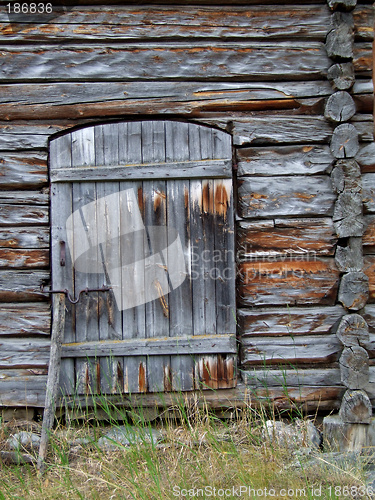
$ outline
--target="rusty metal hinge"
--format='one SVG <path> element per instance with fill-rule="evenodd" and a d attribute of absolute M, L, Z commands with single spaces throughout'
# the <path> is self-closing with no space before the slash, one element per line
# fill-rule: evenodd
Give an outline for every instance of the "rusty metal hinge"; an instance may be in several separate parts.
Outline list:
<path fill-rule="evenodd" d="M 65 294 L 66 297 L 70 303 L 74 304 L 78 303 L 81 297 L 82 292 L 83 293 L 87 294 L 91 292 L 106 292 L 111 290 L 113 288 L 106 285 L 104 285 L 100 288 L 88 288 L 88 287 L 79 291 L 77 298 L 76 297 L 72 297 L 70 293 L 67 289 L 59 290 L 44 290 L 44 285 L 42 285 L 41 288 L 42 293 L 46 293 L 50 294 L 61 293 Z"/>

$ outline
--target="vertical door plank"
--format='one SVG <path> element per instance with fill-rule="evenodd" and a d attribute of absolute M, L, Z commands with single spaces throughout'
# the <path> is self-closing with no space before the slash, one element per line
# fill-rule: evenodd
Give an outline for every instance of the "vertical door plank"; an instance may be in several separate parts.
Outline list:
<path fill-rule="evenodd" d="M 119 235 L 120 217 L 119 182 L 108 181 L 96 183 L 97 197 L 97 210 L 98 214 L 97 223 L 97 229 L 99 245 L 98 252 L 98 258 L 104 262 L 104 274 L 99 275 L 100 284 L 106 284 L 115 286 L 119 285 L 121 291 L 121 276 L 120 283 L 110 283 L 109 273 L 111 267 L 117 267 L 120 260 L 120 240 Z M 98 294 L 99 332 L 99 340 L 107 340 L 122 339 L 122 317 L 121 312 L 116 303 L 114 292 L 112 291 Z M 119 129 L 118 124 L 109 124 L 95 127 L 95 151 L 96 165 L 117 165 L 119 161 Z M 114 352 L 111 357 L 100 357 L 100 387 L 102 393 L 112 393 L 121 392 L 122 378 L 122 359 L 116 357 Z"/>
<path fill-rule="evenodd" d="M 142 129 L 141 122 L 131 122 L 119 125 L 119 164 L 138 164 L 142 162 Z M 145 356 L 130 356 L 123 359 L 124 390 L 127 393 L 147 392 L 147 364 Z M 140 236 L 133 238 L 124 238 L 125 250 L 121 242 L 122 267 L 125 263 L 135 262 L 136 270 L 135 283 L 129 283 L 123 274 L 122 282 L 126 288 L 136 286 L 144 290 L 144 269 L 142 264 L 144 253 L 144 239 Z M 141 304 L 132 308 L 123 310 L 122 315 L 123 326 L 122 331 L 123 339 L 146 338 L 145 315 L 145 305 Z M 128 196 L 123 193 L 129 189 L 134 189 L 142 217 L 144 219 L 142 182 L 120 182 L 120 197 L 121 211 L 128 203 Z M 122 230 L 126 231 L 123 225 L 127 223 L 125 217 L 121 217 Z M 130 207 L 131 212 L 136 208 Z"/>
<path fill-rule="evenodd" d="M 147 337 L 164 337 L 169 336 L 169 292 L 167 263 L 162 252 L 168 245 L 166 236 L 167 216 L 167 199 L 166 181 L 161 180 L 143 182 L 145 205 L 145 215 L 144 220 L 148 237 L 148 242 L 151 261 L 150 267 L 146 267 L 146 332 Z M 142 123 L 142 163 L 153 162 L 166 162 L 164 121 L 150 121 Z M 150 392 L 157 392 L 171 389 L 171 379 L 170 356 L 150 356 L 147 361 L 148 388 Z M 151 228 L 160 225 L 160 231 Z M 155 297 L 152 301 L 147 299 Z"/>
<path fill-rule="evenodd" d="M 52 276 L 52 288 L 56 290 L 69 290 L 72 294 L 74 289 L 72 269 L 72 262 L 71 255 L 67 246 L 66 221 L 72 210 L 72 183 L 62 183 L 51 185 L 51 254 Z M 71 135 L 67 134 L 51 142 L 50 149 L 50 163 L 56 168 L 66 168 L 71 166 Z M 74 384 L 75 376 L 73 359 L 62 359 L 60 373 L 60 392 L 62 396 L 74 392 Z M 72 312 L 73 308 L 69 301 L 65 299 L 65 307 L 66 309 L 63 342 L 75 342 L 75 335 L 73 324 Z M 65 267 L 60 264 L 61 255 L 61 241 L 65 247 Z"/>
<path fill-rule="evenodd" d="M 185 335 L 192 335 L 193 331 L 192 310 L 192 301 L 190 247 L 190 207 L 189 180 L 167 180 L 167 219 L 169 232 L 168 247 L 168 266 L 170 270 L 179 269 L 182 258 L 173 246 L 174 230 L 177 234 L 184 254 L 186 277 L 182 284 L 169 293 L 169 303 L 170 309 L 169 322 L 170 336 L 175 337 Z M 166 122 L 166 161 L 183 161 L 190 160 L 189 125 L 172 122 Z M 194 360 L 191 355 L 171 356 L 172 384 L 172 389 L 184 391 L 193 390 L 193 374 Z"/>
<path fill-rule="evenodd" d="M 95 202 L 97 197 L 96 190 L 96 183 L 92 182 L 73 183 L 73 212 L 79 211 L 73 221 L 73 242 L 74 252 L 76 256 L 80 254 L 81 245 L 86 244 L 92 249 L 93 255 L 91 262 L 91 273 L 75 270 L 74 275 L 76 296 L 83 288 L 95 288 L 99 287 L 98 272 L 98 255 L 94 255 L 98 245 L 97 236 L 97 216 Z M 98 292 L 82 294 L 80 300 L 75 307 L 76 342 L 80 342 L 97 340 L 99 336 L 98 311 Z M 89 165 L 95 165 L 95 140 L 93 127 L 72 132 L 72 166 Z M 98 389 L 98 376 L 100 369 L 97 359 L 91 358 L 86 360 L 79 357 L 76 361 L 77 391 L 81 393 L 96 393 Z M 87 208 L 90 203 L 94 204 Z"/>

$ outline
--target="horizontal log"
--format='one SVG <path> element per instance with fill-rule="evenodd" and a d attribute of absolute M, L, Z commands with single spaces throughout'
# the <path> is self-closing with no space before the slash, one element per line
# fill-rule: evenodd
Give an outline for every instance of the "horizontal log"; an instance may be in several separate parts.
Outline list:
<path fill-rule="evenodd" d="M 237 150 L 238 169 L 237 176 L 264 176 L 287 175 L 309 175 L 329 173 L 333 160 L 330 150 L 327 146 L 320 146 L 307 145 L 303 146 L 285 146 L 242 148 Z"/>
<path fill-rule="evenodd" d="M 355 76 L 354 65 L 350 62 L 344 62 L 342 63 L 338 63 L 331 66 L 328 71 L 328 78 L 331 82 L 334 90 L 349 90 L 354 84 L 355 80 Z"/>
<path fill-rule="evenodd" d="M 299 262 L 295 261 L 255 262 L 246 262 L 241 264 L 239 269 L 238 290 L 239 301 L 241 305 L 248 306 L 308 305 L 335 305 L 339 278 L 339 272 L 332 259 Z"/>
<path fill-rule="evenodd" d="M 107 181 L 144 180 L 161 179 L 159 178 L 172 179 L 181 179 L 185 178 L 189 179 L 200 178 L 232 178 L 232 159 L 229 160 L 207 160 L 166 163 L 159 163 L 143 165 L 129 165 L 84 167 L 62 168 L 51 170 L 51 182 L 84 181 L 98 181 L 103 180 Z"/>
<path fill-rule="evenodd" d="M 32 368 L 47 367 L 49 358 L 50 348 L 50 340 L 28 339 L 6 339 L 0 338 L 0 369 L 11 368 Z"/>
<path fill-rule="evenodd" d="M 332 135 L 332 128 L 325 118 L 320 116 L 297 116 L 274 113 L 243 117 L 244 115 L 209 113 L 203 118 L 198 118 L 197 122 L 216 127 L 226 131 L 231 130 L 234 144 L 243 146 L 247 144 L 278 144 L 299 143 L 303 145 L 329 142 Z M 0 150 L 11 150 L 46 149 L 48 145 L 48 140 L 52 135 L 72 127 L 72 122 L 68 120 L 46 121 L 41 122 L 28 120 L 17 122 L 0 122 Z M 358 132 L 360 141 L 372 141 L 374 136 L 373 131 L 372 115 L 357 115 L 351 120 Z M 92 125 L 92 120 L 76 120 L 75 125 L 79 126 Z M 98 121 L 102 122 L 103 118 L 100 109 L 94 114 Z"/>
<path fill-rule="evenodd" d="M 2 303 L 0 311 L 0 335 L 24 336 L 39 335 L 50 335 L 51 314 L 49 304 L 43 303 L 28 303 L 10 304 Z"/>
<path fill-rule="evenodd" d="M 339 123 L 347 121 L 356 113 L 356 108 L 355 103 L 352 97 L 348 92 L 344 91 L 339 91 L 332 94 L 329 98 L 326 105 L 325 110 L 325 117 L 335 123 Z"/>
<path fill-rule="evenodd" d="M 110 356 L 147 356 L 160 355 L 203 354 L 236 353 L 236 340 L 234 335 L 203 335 L 201 336 L 193 336 L 168 338 L 133 339 L 110 341 L 104 341 L 63 344 L 62 349 L 62 357 L 66 358 Z"/>
<path fill-rule="evenodd" d="M 0 207 L 0 225 L 5 226 L 13 226 L 18 225 L 22 226 L 27 225 L 35 225 L 48 224 L 49 216 L 49 211 L 48 207 L 32 205 L 22 205 L 2 204 Z"/>
<path fill-rule="evenodd" d="M 331 86 L 326 81 L 276 82 L 203 82 L 108 82 L 36 84 L 0 85 L 0 114 L 11 120 L 24 119 L 46 119 L 61 118 L 78 119 L 101 116 L 117 116 L 126 114 L 183 113 L 198 117 L 202 112 L 231 110 L 238 111 L 277 109 L 299 109 L 304 112 L 310 106 L 308 100 L 312 97 L 325 97 L 331 95 Z"/>
<path fill-rule="evenodd" d="M 17 228 L 9 227 L 0 229 L 0 248 L 25 249 L 48 249 L 50 236 L 48 227 L 39 226 L 39 227 L 32 226 L 30 227 L 15 227 Z"/>
<path fill-rule="evenodd" d="M 0 406 L 9 407 L 15 407 L 20 406 L 43 407 L 45 402 L 45 390 L 47 379 L 47 375 L 32 375 L 33 370 L 29 370 L 30 374 L 26 375 L 17 374 L 26 371 L 24 370 L 5 370 L 7 372 L 12 373 L 12 376 L 1 377 L 6 372 L 5 371 L 0 373 Z"/>
<path fill-rule="evenodd" d="M 372 409 L 372 405 L 368 396 L 366 392 L 362 390 L 349 390 L 345 392 L 342 402 L 340 410 L 339 415 L 342 421 L 346 423 L 362 423 L 369 424 L 371 423 Z"/>
<path fill-rule="evenodd" d="M 276 369 L 269 367 L 263 369 L 249 368 L 245 370 L 241 371 L 243 382 L 250 387 L 283 387 L 288 391 L 288 387 L 295 386 L 305 387 L 314 386 L 341 386 L 340 368 L 325 368 L 303 369 L 297 368 L 291 369 L 288 367 L 284 369 Z"/>
<path fill-rule="evenodd" d="M 45 188 L 41 190 L 37 190 L 30 191 L 20 190 L 14 191 L 6 190 L 0 191 L 0 205 L 8 204 L 17 205 L 49 205 L 49 193 L 47 188 Z"/>
<path fill-rule="evenodd" d="M 2 189 L 7 188 L 16 188 L 21 187 L 23 188 L 38 187 L 46 185 L 48 181 L 47 170 L 47 159 L 46 155 L 38 154 L 37 153 L 31 154 L 24 153 L 24 154 L 11 153 L 7 154 L 2 154 L 0 160 L 1 173 L 0 178 L 0 186 Z"/>
<path fill-rule="evenodd" d="M 49 266 L 49 249 L 0 249 L 0 268 L 15 268 L 24 269 L 41 268 L 45 268 Z"/>
<path fill-rule="evenodd" d="M 348 23 L 342 22 L 334 27 L 331 31 L 328 32 L 326 39 L 326 47 L 327 53 L 330 58 L 335 61 L 350 61 L 353 57 L 353 51 L 354 33 L 353 26 Z"/>
<path fill-rule="evenodd" d="M 341 193 L 340 193 L 334 207 L 333 220 L 336 233 L 339 238 L 356 237 L 362 236 L 364 229 L 364 221 L 362 215 L 363 210 L 362 201 L 362 197 L 360 193 L 357 189 L 349 190 L 351 189 L 346 189 Z"/>
<path fill-rule="evenodd" d="M 276 9 L 272 6 L 252 6 L 251 8 L 232 5 L 224 7 L 181 7 L 163 7 L 157 6 L 139 7 L 118 5 L 113 7 L 102 6 L 78 6 L 68 12 L 62 14 L 48 23 L 28 26 L 23 26 L 18 30 L 10 31 L 7 16 L 4 12 L 0 17 L 0 32 L 10 42 L 71 42 L 75 41 L 86 42 L 133 41 L 177 39 L 237 39 L 241 37 L 248 39 L 267 39 L 279 38 L 283 39 L 300 38 L 324 41 L 330 13 L 321 4 L 307 9 L 301 6 L 280 6 Z M 361 10 L 356 14 L 362 25 L 365 24 L 367 11 Z"/>
<path fill-rule="evenodd" d="M 326 176 L 302 177 L 275 176 L 271 178 L 259 177 L 244 178 L 239 181 L 238 196 L 238 201 L 239 213 L 241 217 L 249 218 L 287 216 L 309 216 L 320 215 L 325 216 L 332 215 L 334 204 L 336 197 L 333 192 L 330 178 Z"/>
<path fill-rule="evenodd" d="M 369 380 L 369 356 L 367 352 L 363 347 L 357 346 L 352 346 L 343 350 L 339 360 L 342 382 L 348 389 L 359 390 L 363 390 L 367 387 Z"/>
<path fill-rule="evenodd" d="M 355 126 L 351 124 L 347 123 L 343 123 L 335 128 L 333 132 L 330 147 L 333 156 L 338 159 L 347 158 L 353 158 L 357 153 L 359 149 L 359 140 L 358 133 Z"/>
<path fill-rule="evenodd" d="M 335 262 L 339 270 L 342 272 L 361 271 L 363 267 L 363 254 L 362 237 L 350 237 L 345 240 L 342 246 L 340 239 L 336 248 Z"/>
<path fill-rule="evenodd" d="M 10 46 L 3 48 L 0 54 L 0 62 L 2 69 L 0 81 L 25 82 L 25 74 L 28 81 L 75 81 L 84 80 L 99 81 L 181 79 L 189 80 L 201 78 L 203 74 L 206 79 L 225 78 L 255 80 L 271 80 L 277 78 L 286 80 L 315 79 L 325 77 L 330 64 L 323 44 L 316 42 L 299 42 L 259 43 L 243 42 L 241 44 L 216 42 L 214 46 L 209 42 L 197 44 L 177 44 L 173 46 L 147 43 L 134 45 L 106 44 L 105 50 L 102 45 L 56 46 L 51 50 L 49 46 L 30 47 Z"/>
<path fill-rule="evenodd" d="M 345 313 L 344 308 L 338 305 L 331 307 L 280 308 L 260 309 L 239 309 L 237 312 L 239 326 L 241 334 L 241 338 L 256 336 L 274 336 L 291 335 L 296 336 L 310 334 L 325 334 L 334 333 L 339 321 Z"/>
<path fill-rule="evenodd" d="M 362 176 L 362 189 L 363 203 L 365 212 L 370 213 L 375 213 L 375 175 L 372 173 L 367 173 Z"/>
<path fill-rule="evenodd" d="M 320 255 L 334 255 L 337 241 L 333 225 L 331 218 L 304 218 L 300 219 L 287 219 L 265 220 L 257 222 L 249 221 L 239 221 L 237 228 L 237 235 L 238 253 L 239 257 L 255 259 L 261 257 L 270 255 L 273 256 L 279 254 L 292 256 L 300 254 L 301 255 L 315 254 Z"/>
<path fill-rule="evenodd" d="M 372 72 L 372 62 L 373 58 L 372 53 L 372 44 L 368 42 L 366 43 L 355 43 L 353 47 L 353 62 L 355 69 L 356 77 L 367 77 L 371 76 Z"/>
<path fill-rule="evenodd" d="M 375 333 L 375 305 L 370 304 L 366 304 L 366 305 L 363 311 L 362 310 L 362 315 L 368 325 L 370 333 L 373 334 Z M 374 337 L 374 343 L 375 341 L 375 335 Z M 375 343 L 374 345 L 374 350 L 375 348 Z"/>
<path fill-rule="evenodd" d="M 356 161 L 360 164 L 362 173 L 375 173 L 375 142 L 371 142 L 367 144 L 361 144 L 359 151 L 356 156 Z"/>
<path fill-rule="evenodd" d="M 49 298 L 48 294 L 41 294 L 41 287 L 50 281 L 50 273 L 43 270 L 28 271 L 24 270 L 0 270 L 0 302 L 28 302 L 36 300 L 48 300 Z"/>
<path fill-rule="evenodd" d="M 363 236 L 363 252 L 365 255 L 370 254 L 375 254 L 375 215 L 367 215 L 364 217 L 365 225 L 366 229 Z"/>
<path fill-rule="evenodd" d="M 375 256 L 371 255 L 368 255 L 364 257 L 364 271 L 367 276 L 368 276 L 369 282 L 369 297 L 368 302 L 370 303 L 374 303 L 375 301 Z"/>
<path fill-rule="evenodd" d="M 342 345 L 335 335 L 324 335 L 293 337 L 292 335 L 287 337 L 279 337 L 276 344 L 275 339 L 268 337 L 247 338 L 242 340 L 242 364 L 245 368 L 249 366 L 258 365 L 278 365 L 282 364 L 286 368 L 292 369 L 298 365 L 310 365 L 322 363 L 332 363 L 338 360 L 342 350 Z"/>

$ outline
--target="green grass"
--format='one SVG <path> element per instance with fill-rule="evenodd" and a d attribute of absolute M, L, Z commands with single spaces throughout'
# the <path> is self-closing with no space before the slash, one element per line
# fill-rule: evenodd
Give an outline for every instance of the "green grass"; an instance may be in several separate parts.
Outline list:
<path fill-rule="evenodd" d="M 96 440 L 108 429 L 92 415 L 79 422 L 71 419 L 57 425 L 51 435 L 47 471 L 40 478 L 34 466 L 2 465 L 0 472 L 0 499 L 145 499 L 205 498 L 264 498 L 265 488 L 276 494 L 271 498 L 317 498 L 313 491 L 323 493 L 319 498 L 335 498 L 335 487 L 364 487 L 362 466 L 355 467 L 351 464 L 339 467 L 327 463 L 324 458 L 312 467 L 292 449 L 287 449 L 265 440 L 261 430 L 267 415 L 266 409 L 233 409 L 230 420 L 221 420 L 206 409 L 200 409 L 193 405 L 184 405 L 182 401 L 171 409 L 165 410 L 163 419 L 158 419 L 154 425 L 164 433 L 163 441 L 157 444 L 144 440 L 129 447 L 119 447 L 117 451 L 106 452 L 97 447 Z M 145 429 L 150 425 L 138 410 L 128 411 L 117 409 L 113 418 L 114 409 L 104 397 L 100 397 L 95 410 L 104 409 L 108 415 L 110 424 L 115 427 L 119 421 Z M 0 441 L 2 450 L 7 436 L 17 428 L 11 423 L 2 426 Z M 69 442 L 83 436 L 91 441 L 88 445 L 71 447 Z M 294 496 L 285 496 L 280 493 L 283 489 L 297 492 Z M 240 486 L 247 488 L 239 497 Z"/>

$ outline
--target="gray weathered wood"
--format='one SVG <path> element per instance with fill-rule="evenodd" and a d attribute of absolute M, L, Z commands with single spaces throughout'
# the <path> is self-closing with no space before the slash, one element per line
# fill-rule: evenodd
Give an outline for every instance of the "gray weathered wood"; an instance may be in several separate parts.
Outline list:
<path fill-rule="evenodd" d="M 349 62 L 345 63 L 338 63 L 331 66 L 328 71 L 328 78 L 331 82 L 334 90 L 350 90 L 353 86 L 355 82 L 355 76 L 353 63 Z"/>
<path fill-rule="evenodd" d="M 323 334 L 334 333 L 338 323 L 345 311 L 341 306 L 336 305 L 332 307 L 311 307 L 299 308 L 293 307 L 258 309 L 260 308 L 244 309 L 239 309 L 237 313 L 239 329 L 242 337 L 259 336 L 271 336 L 275 337 L 289 335 L 298 336 L 308 334 Z"/>
<path fill-rule="evenodd" d="M 364 224 L 364 220 L 362 216 L 363 207 L 362 206 L 362 197 L 360 193 L 350 190 L 344 190 L 338 197 L 334 207 L 333 220 L 336 233 L 339 238 L 356 237 L 362 236 L 365 227 Z"/>
<path fill-rule="evenodd" d="M 365 227 L 365 231 L 363 235 L 363 254 L 366 255 L 371 254 L 375 254 L 375 215 L 366 215 L 364 218 Z"/>
<path fill-rule="evenodd" d="M 312 256 L 319 255 L 333 255 L 335 251 L 335 246 L 337 242 L 333 225 L 331 218 L 306 218 L 279 219 L 256 221 L 239 221 L 237 228 L 237 241 L 238 247 L 237 258 L 252 258 L 268 256 L 274 257 L 278 254 L 292 257 L 298 255 Z"/>
<path fill-rule="evenodd" d="M 327 51 L 328 56 L 335 61 L 347 61 L 353 59 L 353 49 L 354 35 L 352 26 L 343 23 L 332 30 L 327 34 L 326 42 L 325 46 Z"/>
<path fill-rule="evenodd" d="M 371 302 L 374 302 L 375 296 L 375 259 L 373 255 L 369 255 L 364 257 L 364 271 L 366 274 L 368 278 L 369 282 L 369 299 L 367 299 Z"/>
<path fill-rule="evenodd" d="M 353 53 L 354 57 L 353 62 L 355 69 L 356 77 L 368 77 L 372 72 L 372 43 L 355 43 L 353 47 Z"/>
<path fill-rule="evenodd" d="M 179 44 L 174 47 L 149 43 L 133 45 L 115 44 L 107 45 L 104 57 L 102 45 L 57 46 L 52 52 L 48 46 L 26 47 L 9 46 L 1 52 L 2 71 L 0 80 L 19 82 L 23 81 L 26 73 L 28 81 L 77 81 L 87 79 L 88 73 L 91 80 L 100 81 L 177 79 L 189 79 L 200 78 L 203 73 L 206 78 L 246 78 L 271 80 L 277 77 L 283 79 L 320 78 L 326 76 L 329 63 L 323 44 L 315 42 L 302 42 L 294 43 L 282 41 L 277 43 L 261 42 L 224 43 L 216 42 L 213 48 L 211 42 L 204 42 L 197 44 Z"/>
<path fill-rule="evenodd" d="M 349 389 L 357 389 L 361 390 L 366 388 L 369 381 L 369 356 L 366 350 L 359 346 L 352 346 L 343 350 L 339 360 L 342 383 Z"/>
<path fill-rule="evenodd" d="M 315 386 L 341 386 L 341 381 L 340 370 L 337 368 L 310 368 L 310 369 L 295 367 L 296 368 L 288 367 L 284 369 L 276 369 L 270 365 L 266 368 L 260 369 L 255 367 L 240 371 L 245 384 L 251 387 L 287 387 L 298 386 L 302 387 Z"/>
<path fill-rule="evenodd" d="M 341 419 L 345 423 L 363 423 L 368 424 L 371 422 L 372 412 L 372 405 L 370 400 L 366 392 L 362 390 L 349 390 L 345 392 L 341 405 L 339 415 Z"/>
<path fill-rule="evenodd" d="M 239 303 L 246 306 L 272 306 L 314 305 L 318 304 L 325 305 L 334 305 L 336 301 L 337 291 L 339 280 L 339 272 L 333 259 L 296 260 L 284 260 L 276 259 L 272 262 L 267 258 L 261 261 L 241 263 L 239 267 L 239 275 L 237 288 L 238 292 Z"/>
<path fill-rule="evenodd" d="M 362 176 L 362 191 L 364 208 L 366 212 L 371 213 L 375 213 L 375 189 L 374 182 L 375 176 L 371 173 L 367 173 Z"/>
<path fill-rule="evenodd" d="M 200 160 L 202 161 L 173 163 L 162 162 L 158 163 L 150 163 L 146 165 L 106 166 L 63 168 L 55 171 L 51 169 L 51 182 L 79 181 L 83 180 L 98 181 L 103 180 L 107 181 L 132 180 L 147 180 L 163 178 L 169 179 L 188 178 L 220 178 L 231 177 L 232 161 L 212 160 L 208 161 Z"/>
<path fill-rule="evenodd" d="M 27 249 L 49 249 L 49 228 L 41 226 L 37 227 L 17 227 L 16 228 L 8 227 L 0 229 L 0 248 Z"/>
<path fill-rule="evenodd" d="M 146 339 L 138 338 L 122 340 L 88 341 L 83 344 L 79 343 L 63 344 L 62 349 L 62 357 L 78 357 L 82 358 L 95 356 L 100 352 L 100 356 L 150 356 L 186 354 L 227 353 L 236 353 L 236 340 L 233 334 L 223 335 L 196 335 L 173 337 L 151 337 Z"/>
<path fill-rule="evenodd" d="M 26 205 L 6 204 L 4 203 L 0 205 L 0 225 L 7 226 L 5 225 L 13 226 L 20 225 L 18 226 L 27 225 L 36 225 L 47 224 L 48 222 L 49 211 L 47 207 L 31 205 Z"/>
<path fill-rule="evenodd" d="M 48 180 L 47 173 L 47 156 L 39 153 L 30 154 L 24 153 L 2 153 L 0 161 L 1 170 L 0 183 L 1 188 L 25 188 L 45 186 Z"/>
<path fill-rule="evenodd" d="M 324 418 L 323 427 L 325 450 L 329 452 L 338 452 L 340 453 L 355 452 L 359 454 L 370 447 L 374 446 L 375 442 L 375 430 L 374 421 L 372 420 L 370 426 L 368 423 L 364 424 L 344 423 L 339 415 L 330 415 Z"/>
<path fill-rule="evenodd" d="M 50 335 L 51 316 L 49 304 L 39 303 L 11 304 L 2 303 L 0 313 L 0 335 L 24 336 L 39 335 Z"/>
<path fill-rule="evenodd" d="M 361 144 L 359 151 L 356 156 L 356 160 L 360 165 L 363 173 L 371 172 L 375 172 L 375 142 L 371 142 L 367 144 Z"/>
<path fill-rule="evenodd" d="M 346 246 L 337 245 L 335 256 L 335 261 L 338 268 L 341 272 L 361 271 L 363 267 L 362 239 L 363 238 L 350 237 L 347 242 Z"/>
<path fill-rule="evenodd" d="M 357 3 L 357 0 L 327 0 L 328 5 L 332 10 L 341 9 L 346 10 L 344 11 L 349 11 L 353 10 Z"/>
<path fill-rule="evenodd" d="M 338 299 L 346 308 L 353 310 L 360 310 L 366 303 L 369 296 L 369 278 L 362 272 L 349 272 L 342 277 L 339 290 Z"/>
<path fill-rule="evenodd" d="M 330 147 L 332 153 L 335 158 L 353 158 L 357 153 L 359 149 L 358 137 L 358 133 L 354 125 L 345 123 L 340 125 L 336 127 L 333 133 Z"/>
<path fill-rule="evenodd" d="M 272 178 L 257 177 L 245 178 L 239 182 L 238 195 L 238 199 L 239 213 L 241 217 L 250 218 L 280 216 L 294 216 L 303 215 L 307 216 L 320 215 L 326 216 L 332 214 L 335 196 L 332 190 L 331 182 L 328 176 L 298 177 L 276 176 Z"/>
<path fill-rule="evenodd" d="M 6 302 L 28 302 L 36 300 L 45 300 L 49 298 L 49 295 L 41 293 L 41 287 L 49 282 L 50 274 L 48 271 L 36 270 L 31 271 L 25 270 L 0 270 L 0 300 Z"/>
<path fill-rule="evenodd" d="M 351 159 L 347 159 L 345 160 L 337 160 L 331 174 L 332 183 L 334 188 L 337 193 L 342 193 L 345 189 L 357 193 L 361 193 L 361 172 L 360 168 L 358 164 L 355 160 Z"/>
<path fill-rule="evenodd" d="M 333 94 L 328 100 L 326 105 L 324 114 L 326 118 L 336 123 L 344 122 L 349 120 L 356 112 L 356 108 L 353 99 L 349 93 L 345 91 L 338 91 Z"/>
<path fill-rule="evenodd" d="M 77 6 L 45 24 L 12 31 L 7 30 L 8 18 L 4 11 L 0 18 L 0 29 L 5 31 L 7 40 L 25 42 L 93 41 L 138 41 L 161 39 L 181 40 L 193 38 L 214 39 L 237 39 L 241 37 L 260 39 L 289 38 L 296 37 L 323 41 L 329 21 L 329 13 L 323 5 L 315 5 L 308 8 L 301 6 L 281 6 L 276 10 L 272 5 L 253 5 L 249 13 L 248 7 L 231 4 L 230 8 L 215 5 L 195 7 L 191 5 L 162 7 L 154 5 L 139 9 L 131 5 L 116 5 L 115 9 L 109 6 Z"/>
<path fill-rule="evenodd" d="M 305 109 L 311 105 L 311 96 L 322 97 L 331 95 L 331 87 L 327 81 L 273 82 L 175 82 L 171 81 L 159 82 L 83 82 L 57 83 L 0 85 L 0 115 L 9 117 L 9 120 L 42 119 L 50 120 L 54 118 L 69 119 L 96 118 L 100 112 L 100 117 L 115 117 L 126 114 L 168 114 L 185 113 L 191 116 L 201 116 L 202 113 L 215 112 L 219 109 L 231 107 L 237 111 L 246 111 L 264 109 Z M 18 106 L 21 100 L 27 106 Z"/>
<path fill-rule="evenodd" d="M 255 365 L 274 365 L 278 364 L 284 365 L 290 369 L 302 365 L 320 363 L 332 363 L 338 360 L 342 349 L 341 344 L 335 335 L 321 335 L 313 336 L 311 335 L 295 337 L 291 336 L 279 337 L 276 343 L 274 338 L 268 337 L 247 338 L 243 340 L 242 347 L 242 362 L 244 367 Z"/>
<path fill-rule="evenodd" d="M 369 341 L 369 331 L 368 326 L 366 322 L 363 317 L 358 314 L 350 314 L 344 316 L 341 320 L 336 333 L 338 337 L 345 347 L 350 347 L 359 345 L 363 347 L 364 344 Z"/>
<path fill-rule="evenodd" d="M 237 176 L 263 176 L 286 175 L 312 175 L 329 173 L 333 158 L 327 146 L 318 146 L 307 145 L 303 146 L 282 146 L 245 148 L 237 149 L 238 169 Z"/>
<path fill-rule="evenodd" d="M 46 466 L 46 460 L 48 448 L 49 435 L 52 429 L 55 415 L 56 403 L 58 394 L 60 373 L 61 357 L 61 346 L 63 338 L 65 325 L 65 296 L 63 293 L 53 296 L 53 315 L 51 339 L 51 346 L 46 389 L 46 398 L 45 402 L 40 444 L 38 457 L 37 468 L 40 474 L 44 473 Z"/>
<path fill-rule="evenodd" d="M 48 366 L 50 347 L 50 340 L 48 340 L 37 338 L 11 338 L 10 339 L 4 338 L 0 338 L 0 368 L 3 369 L 19 368 L 26 369 L 28 368 L 33 369 L 43 369 Z"/>

